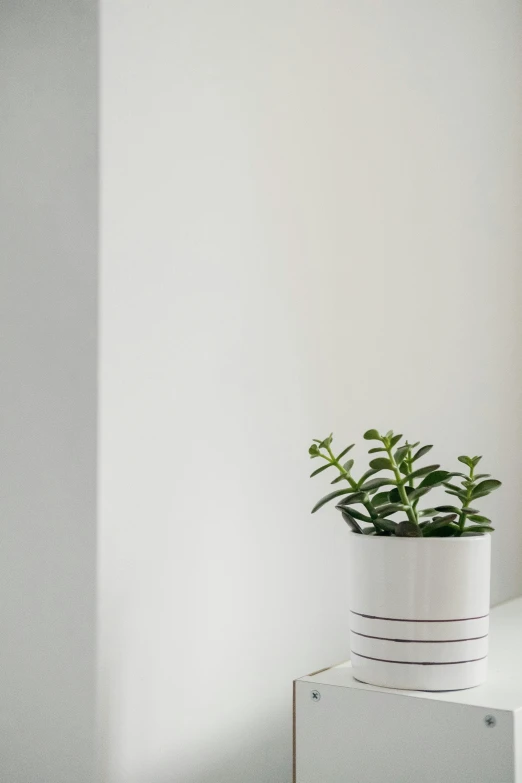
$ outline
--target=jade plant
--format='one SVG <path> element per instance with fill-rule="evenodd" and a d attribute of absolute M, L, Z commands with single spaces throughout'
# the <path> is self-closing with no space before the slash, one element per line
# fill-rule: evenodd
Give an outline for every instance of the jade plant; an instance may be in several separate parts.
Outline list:
<path fill-rule="evenodd" d="M 336 507 L 353 532 L 368 535 L 409 537 L 456 537 L 483 534 L 494 530 L 489 519 L 475 508 L 476 502 L 502 485 L 488 474 L 475 472 L 481 456 L 461 456 L 457 458 L 467 469 L 467 473 L 444 470 L 439 464 L 419 465 L 419 461 L 432 449 L 432 445 L 424 445 L 403 441 L 403 436 L 390 431 L 383 435 L 373 428 L 364 433 L 364 440 L 378 442 L 368 453 L 379 455 L 371 458 L 368 470 L 357 479 L 353 473 L 354 459 L 343 460 L 355 444 L 349 445 L 336 455 L 332 448 L 333 434 L 323 440 L 315 439 L 309 449 L 310 458 L 324 461 L 310 476 L 314 476 L 333 468 L 337 474 L 331 483 L 343 485 L 324 497 L 313 507 L 312 514 L 334 499 L 338 500 Z M 425 504 L 429 493 L 438 488 L 456 499 L 450 503 L 421 508 L 420 503 Z"/>

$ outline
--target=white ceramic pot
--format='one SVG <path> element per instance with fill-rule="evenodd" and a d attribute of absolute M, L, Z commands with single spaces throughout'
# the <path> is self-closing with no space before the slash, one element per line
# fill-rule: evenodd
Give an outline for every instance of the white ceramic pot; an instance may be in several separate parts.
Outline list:
<path fill-rule="evenodd" d="M 354 677 L 366 683 L 392 688 L 431 691 L 465 689 L 481 684 L 486 680 L 487 666 L 490 588 L 490 535 L 455 538 L 406 538 L 364 535 L 352 533 L 350 537 L 350 630 L 351 658 Z"/>

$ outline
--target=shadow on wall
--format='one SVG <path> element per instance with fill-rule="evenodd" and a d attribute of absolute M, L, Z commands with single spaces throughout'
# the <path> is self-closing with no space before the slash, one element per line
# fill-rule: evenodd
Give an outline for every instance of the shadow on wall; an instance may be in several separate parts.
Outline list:
<path fill-rule="evenodd" d="M 281 721 L 278 725 L 260 726 L 258 735 L 246 740 L 244 735 L 238 736 L 237 743 L 227 742 L 228 752 L 214 758 L 203 753 L 190 764 L 190 771 L 180 772 L 179 761 L 173 760 L 171 769 L 158 772 L 152 776 L 144 776 L 141 783 L 292 783 L 292 728 L 291 723 Z"/>

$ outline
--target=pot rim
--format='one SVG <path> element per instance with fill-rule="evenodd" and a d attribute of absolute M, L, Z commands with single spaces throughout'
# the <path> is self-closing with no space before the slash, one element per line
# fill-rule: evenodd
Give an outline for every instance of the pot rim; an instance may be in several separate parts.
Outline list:
<path fill-rule="evenodd" d="M 363 539 L 370 540 L 378 540 L 382 541 L 384 539 L 388 540 L 413 542 L 417 543 L 422 542 L 430 543 L 456 541 L 465 542 L 469 541 L 486 540 L 491 537 L 491 533 L 461 536 L 431 537 L 385 536 L 377 536 L 360 534 L 353 531 L 349 531 L 350 535 Z"/>

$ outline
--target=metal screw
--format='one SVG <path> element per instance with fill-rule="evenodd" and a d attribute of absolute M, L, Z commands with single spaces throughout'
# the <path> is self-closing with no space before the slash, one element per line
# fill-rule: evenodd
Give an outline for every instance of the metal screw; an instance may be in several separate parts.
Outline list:
<path fill-rule="evenodd" d="M 495 727 L 496 723 L 496 718 L 492 715 L 486 715 L 484 719 L 484 721 L 485 725 L 489 728 L 491 728 Z"/>
<path fill-rule="evenodd" d="M 315 690 L 314 689 L 311 693 L 311 697 L 312 701 L 318 701 L 321 699 L 321 695 L 319 691 Z"/>

